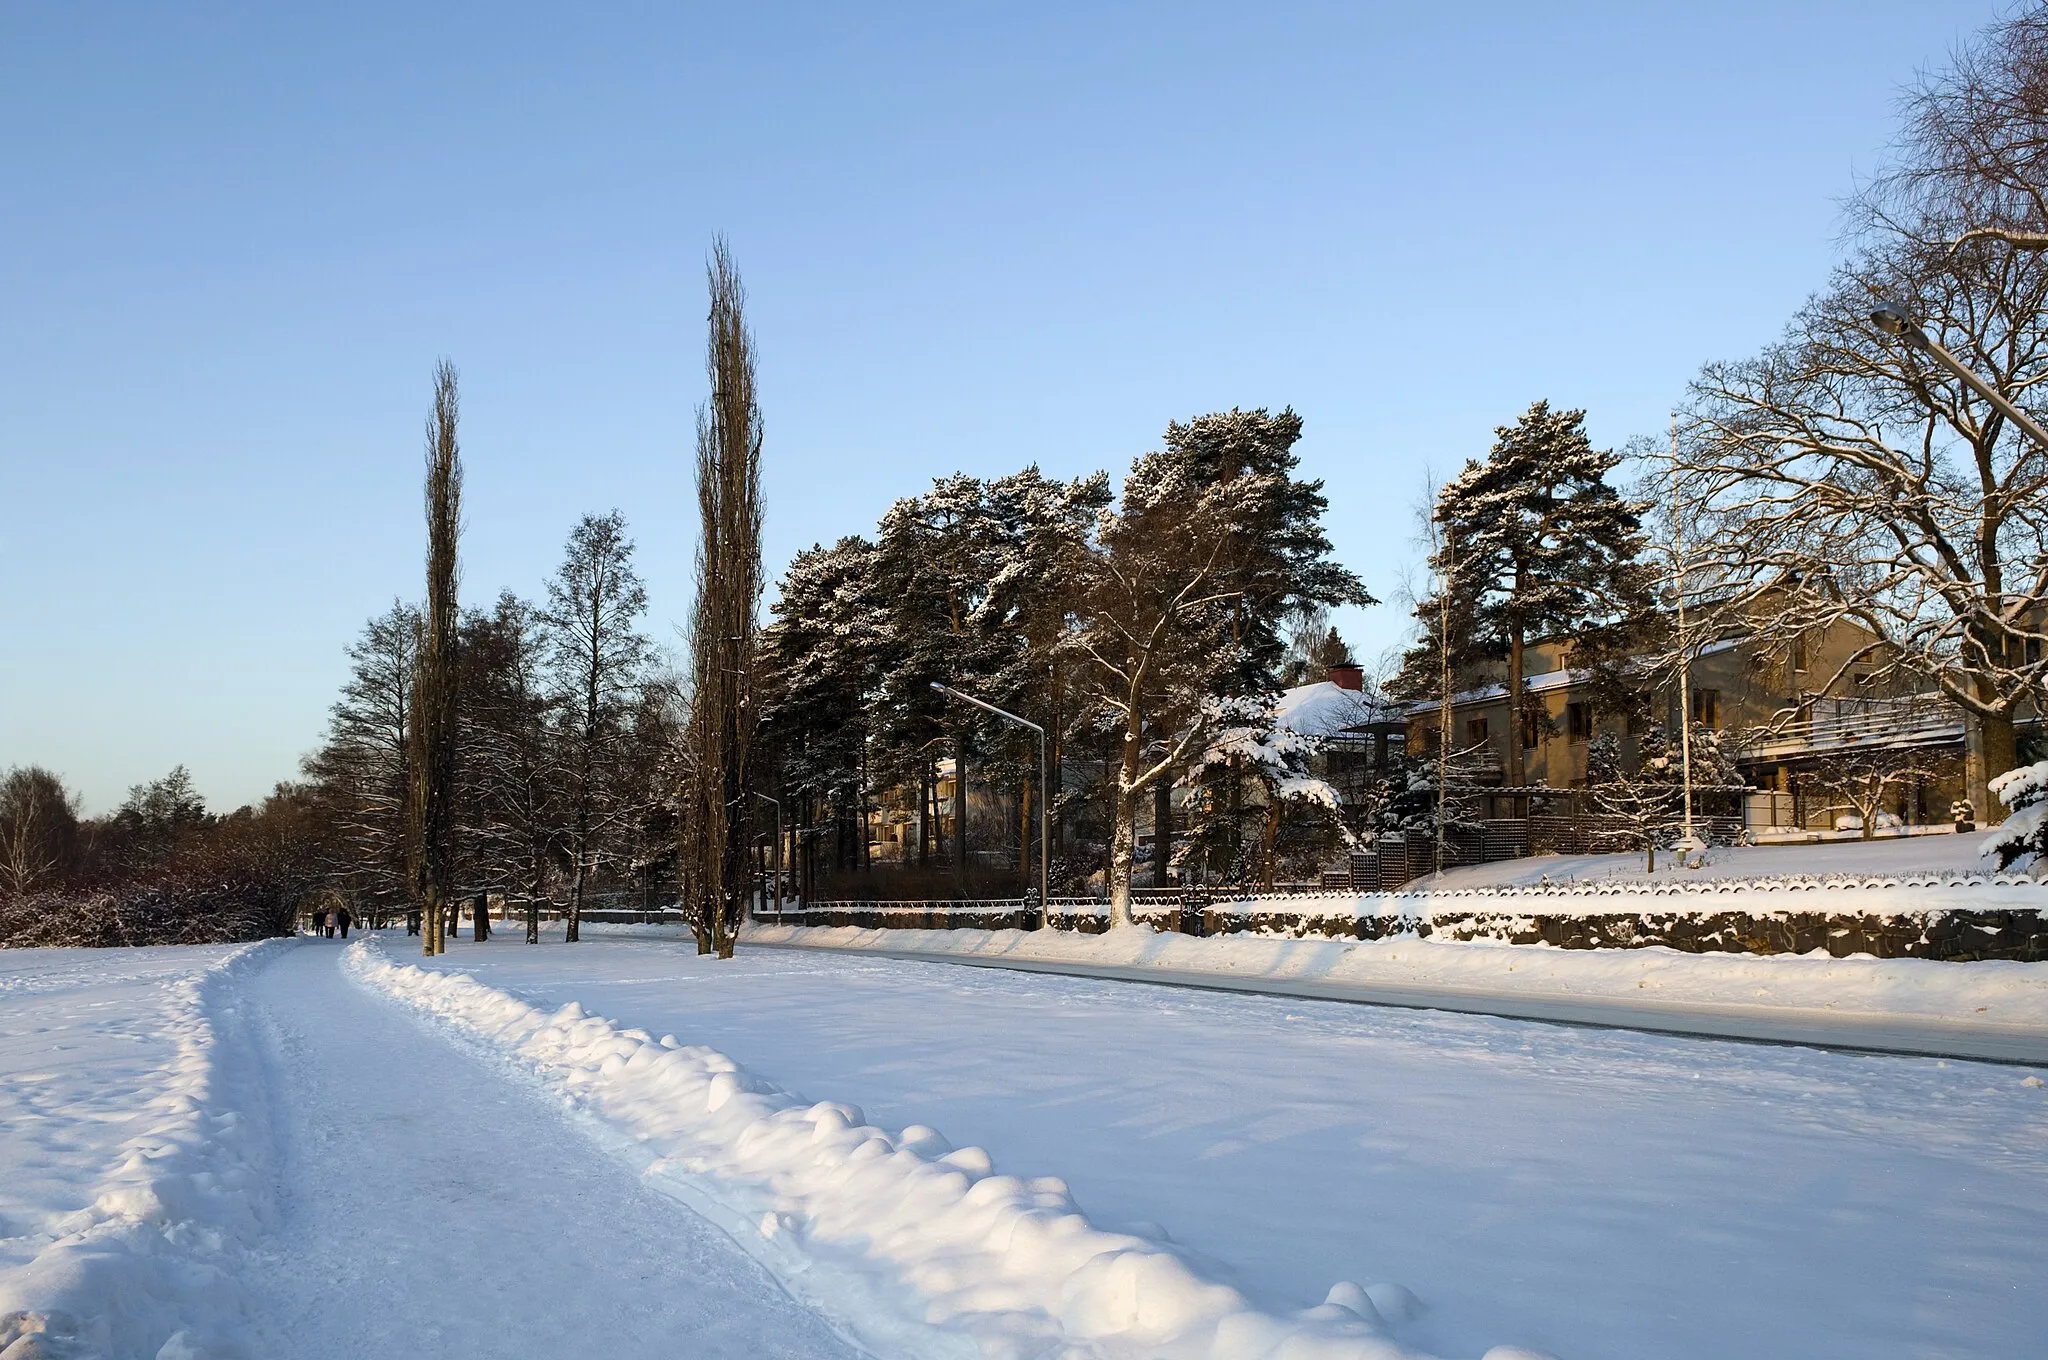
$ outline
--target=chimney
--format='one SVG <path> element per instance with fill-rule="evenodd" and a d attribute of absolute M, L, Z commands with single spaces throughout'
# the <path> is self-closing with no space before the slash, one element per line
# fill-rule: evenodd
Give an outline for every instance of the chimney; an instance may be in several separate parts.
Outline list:
<path fill-rule="evenodd" d="M 1363 683 L 1363 671 L 1360 665 L 1349 663 L 1332 664 L 1328 669 L 1328 680 L 1342 689 L 1353 691 L 1362 691 Z"/>

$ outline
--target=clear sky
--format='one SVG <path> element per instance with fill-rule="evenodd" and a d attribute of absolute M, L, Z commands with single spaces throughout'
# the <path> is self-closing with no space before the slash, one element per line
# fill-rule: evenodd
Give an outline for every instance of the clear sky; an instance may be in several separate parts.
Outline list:
<path fill-rule="evenodd" d="M 966 5 L 356 4 L 0 4 L 0 766 L 38 761 L 62 772 L 96 813 L 181 761 L 217 810 L 258 797 L 316 743 L 361 622 L 422 585 L 421 436 L 437 356 L 461 367 L 466 475 L 465 598 L 539 592 L 577 515 L 620 507 L 634 528 L 657 636 L 673 646 L 690 598 L 692 409 L 701 399 L 705 250 L 727 232 L 748 287 L 761 356 L 770 570 L 807 543 L 869 528 L 886 503 L 948 472 L 1121 470 L 1175 419 L 1235 405 L 1296 408 L 1306 472 L 1326 479 L 1339 556 L 1390 601 L 1415 560 L 1411 511 L 1429 470 L 1452 471 L 1537 397 L 1586 409 L 1597 442 L 1657 433 L 1698 365 L 1767 343 L 1840 253 L 1840 201 L 1883 155 L 1900 86 L 1994 16 L 1994 0 L 1823 0 L 1701 4 Z M 1341 621 L 1365 653 L 1397 642 L 1407 620 L 1392 603 Z"/>

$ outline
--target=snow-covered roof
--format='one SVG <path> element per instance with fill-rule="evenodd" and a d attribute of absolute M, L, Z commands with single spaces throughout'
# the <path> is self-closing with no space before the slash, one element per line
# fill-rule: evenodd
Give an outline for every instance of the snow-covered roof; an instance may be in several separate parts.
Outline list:
<path fill-rule="evenodd" d="M 1277 725 L 1307 737 L 1324 738 L 1376 721 L 1392 720 L 1400 715 L 1396 709 L 1357 690 L 1348 689 L 1327 680 L 1283 690 L 1275 706 L 1274 719 Z"/>

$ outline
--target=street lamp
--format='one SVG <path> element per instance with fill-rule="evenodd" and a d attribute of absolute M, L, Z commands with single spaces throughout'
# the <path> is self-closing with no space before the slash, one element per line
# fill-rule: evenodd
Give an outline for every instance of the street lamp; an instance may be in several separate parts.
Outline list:
<path fill-rule="evenodd" d="M 783 808 L 780 800 L 755 790 L 756 797 L 769 802 L 776 808 L 776 830 L 775 851 L 773 859 L 773 901 L 778 924 L 782 915 L 783 833 Z"/>
<path fill-rule="evenodd" d="M 1896 300 L 1882 300 L 1869 314 L 1870 320 L 1882 332 L 1931 357 L 2020 428 L 2039 445 L 2048 450 L 2048 431 L 1962 364 L 1950 351 L 1927 335 L 1914 319 L 1908 305 Z"/>
<path fill-rule="evenodd" d="M 963 701 L 1008 721 L 1032 730 L 1037 736 L 1039 757 L 1040 831 L 1040 903 L 1043 924 L 1049 928 L 1052 920 L 1049 899 L 1049 815 L 1050 790 L 1047 781 L 1047 750 L 1045 729 L 1040 725 L 942 683 L 931 681 L 931 688 L 945 696 Z M 964 779 L 965 769 L 955 771 L 955 779 Z"/>

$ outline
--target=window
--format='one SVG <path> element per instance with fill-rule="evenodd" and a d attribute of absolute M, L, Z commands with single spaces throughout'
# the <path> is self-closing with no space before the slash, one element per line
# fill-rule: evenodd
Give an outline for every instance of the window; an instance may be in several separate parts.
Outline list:
<path fill-rule="evenodd" d="M 1804 672 L 1807 668 L 1806 642 L 1802 636 L 1792 641 L 1789 651 L 1789 665 L 1792 672 Z"/>
<path fill-rule="evenodd" d="M 1693 689 L 1691 693 L 1691 712 L 1690 717 L 1693 724 L 1709 728 L 1719 728 L 1718 709 L 1718 691 L 1713 689 Z"/>
<path fill-rule="evenodd" d="M 1590 734 L 1590 716 L 1587 705 L 1582 702 L 1569 702 L 1566 706 L 1566 724 L 1568 740 L 1576 742 L 1586 741 Z"/>
<path fill-rule="evenodd" d="M 1522 744 L 1527 749 L 1533 749 L 1539 745 L 1542 734 L 1548 725 L 1546 716 L 1542 709 L 1534 704 L 1526 704 L 1522 711 Z"/>
<path fill-rule="evenodd" d="M 1485 743 L 1488 738 L 1488 719 L 1482 716 L 1468 719 L 1466 725 L 1466 738 L 1468 745 L 1477 745 Z"/>

